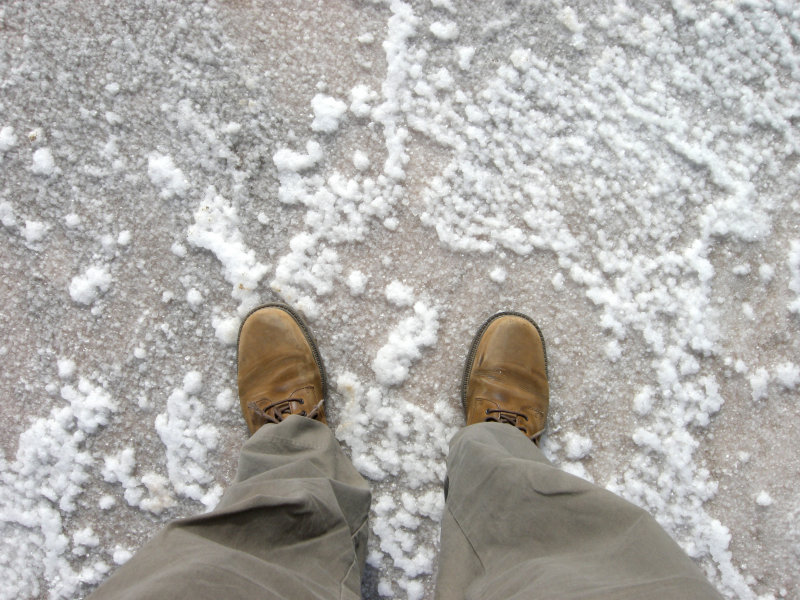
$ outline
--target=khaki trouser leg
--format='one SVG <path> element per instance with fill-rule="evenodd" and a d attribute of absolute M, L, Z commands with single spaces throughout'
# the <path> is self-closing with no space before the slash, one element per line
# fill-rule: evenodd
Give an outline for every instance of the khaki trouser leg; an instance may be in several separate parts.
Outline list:
<path fill-rule="evenodd" d="M 550 466 L 539 449 L 514 427 L 497 423 L 481 423 L 464 428 L 452 439 L 448 461 L 449 488 L 442 524 L 442 536 L 436 596 L 439 600 L 469 598 L 486 600 L 515 598 L 602 599 L 717 599 L 721 597 L 692 562 L 649 514 L 608 491 Z"/>
<path fill-rule="evenodd" d="M 280 424 L 264 426 L 244 444 L 235 481 L 226 491 L 217 508 L 207 514 L 170 523 L 92 595 L 91 599 L 163 599 L 342 598 L 360 598 L 360 580 L 365 563 L 370 490 L 343 452 L 326 425 L 307 418 L 290 417 Z"/>

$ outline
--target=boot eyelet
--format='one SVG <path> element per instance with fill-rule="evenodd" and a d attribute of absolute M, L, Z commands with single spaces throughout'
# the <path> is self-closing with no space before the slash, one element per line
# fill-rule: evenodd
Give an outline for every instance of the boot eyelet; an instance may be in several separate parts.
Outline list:
<path fill-rule="evenodd" d="M 304 410 L 300 412 L 301 417 L 302 416 L 306 416 L 306 411 Z"/>

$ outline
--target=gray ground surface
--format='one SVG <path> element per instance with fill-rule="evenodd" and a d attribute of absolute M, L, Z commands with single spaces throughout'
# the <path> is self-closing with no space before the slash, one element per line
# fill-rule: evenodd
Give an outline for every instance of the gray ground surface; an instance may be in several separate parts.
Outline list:
<path fill-rule="evenodd" d="M 374 496 L 396 506 L 375 515 L 365 596 L 432 597 L 446 439 L 462 424 L 458 387 L 463 358 L 477 325 L 495 310 L 510 308 L 533 314 L 544 330 L 551 359 L 552 412 L 545 447 L 555 462 L 650 509 L 728 597 L 800 597 L 798 390 L 800 383 L 800 176 L 797 122 L 800 117 L 800 15 L 791 3 L 616 3 L 606 2 L 375 3 L 337 2 L 5 2 L 0 8 L 0 227 L 0 308 L 2 493 L 0 560 L 7 598 L 81 597 L 169 519 L 203 510 L 232 477 L 245 430 L 235 402 L 235 352 L 225 333 L 254 301 L 288 300 L 307 312 L 333 381 L 329 419 L 358 465 L 375 465 Z M 318 93 L 346 101 L 359 83 L 375 91 L 368 115 L 350 111 L 327 133 L 311 129 Z M 304 154 L 308 140 L 319 141 L 323 156 L 306 170 L 279 172 L 272 157 L 284 147 Z M 436 316 L 415 321 L 414 308 L 387 299 L 384 287 L 396 279 L 413 288 L 413 299 Z M 73 285 L 92 265 L 105 270 L 107 281 L 82 304 Z M 384 347 L 408 373 L 391 383 L 372 362 Z M 246 252 L 267 270 L 248 291 L 238 268 Z M 203 244 L 190 235 L 206 212 L 220 236 Z M 175 187 L 152 166 L 165 156 L 184 181 Z M 363 294 L 354 293 L 346 281 L 354 269 L 369 277 Z M 400 435 L 376 407 L 389 407 L 409 431 Z M 457 38 L 430 27 L 437 21 L 457 24 Z M 114 461 L 128 448 L 136 458 L 127 470 Z M 355 196 L 340 190 L 336 178 L 357 182 Z M 370 157 L 363 170 L 352 164 L 356 149 Z M 412 509 L 403 492 L 434 508 Z M 227 221 L 211 207 L 227 206 L 236 216 Z M 408 512 L 420 520 L 415 527 L 400 526 Z M 201 425 L 214 429 L 205 440 L 193 433 Z M 474 48 L 470 61 L 458 48 Z"/>

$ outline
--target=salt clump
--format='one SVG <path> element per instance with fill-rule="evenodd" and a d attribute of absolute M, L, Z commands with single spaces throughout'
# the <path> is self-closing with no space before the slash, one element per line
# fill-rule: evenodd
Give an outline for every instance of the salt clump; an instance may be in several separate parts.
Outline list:
<path fill-rule="evenodd" d="M 44 147 L 36 150 L 33 154 L 33 158 L 31 170 L 34 174 L 42 176 L 51 176 L 55 171 L 55 163 L 50 148 Z"/>
<path fill-rule="evenodd" d="M 279 172 L 300 172 L 309 169 L 314 166 L 322 159 L 323 155 L 322 148 L 318 142 L 310 141 L 306 143 L 306 154 L 298 153 L 288 149 L 279 149 L 273 156 L 273 161 L 276 167 Z"/>
<path fill-rule="evenodd" d="M 506 271 L 503 267 L 498 265 L 491 270 L 489 274 L 490 279 L 495 282 L 499 284 L 503 283 L 506 279 L 507 275 Z"/>
<path fill-rule="evenodd" d="M 184 196 L 188 190 L 189 185 L 182 171 L 174 163 L 172 157 L 153 152 L 148 157 L 148 175 L 153 185 L 161 190 L 159 195 L 163 198 L 167 199 L 177 196 Z"/>
<path fill-rule="evenodd" d="M 372 369 L 379 383 L 386 386 L 399 385 L 405 381 L 409 374 L 409 370 L 412 364 L 421 358 L 421 348 L 432 346 L 437 342 L 438 322 L 438 313 L 435 308 L 431 308 L 422 302 L 417 302 L 414 306 L 414 316 L 404 319 L 390 332 L 388 341 L 378 352 L 372 363 Z"/>
<path fill-rule="evenodd" d="M 89 266 L 83 274 L 73 277 L 69 286 L 69 293 L 72 299 L 76 302 L 85 305 L 90 305 L 94 303 L 100 295 L 108 291 L 112 282 L 112 278 L 106 266 L 101 265 Z"/>
<path fill-rule="evenodd" d="M 565 450 L 567 458 L 571 460 L 579 460 L 584 458 L 589 455 L 593 445 L 591 439 L 576 433 L 569 432 L 564 435 L 565 441 Z"/>
<path fill-rule="evenodd" d="M 340 121 L 347 109 L 347 104 L 340 100 L 323 94 L 317 94 L 312 100 L 312 107 L 314 114 L 314 119 L 311 124 L 311 129 L 316 132 L 331 133 L 337 129 Z"/>
<path fill-rule="evenodd" d="M 756 496 L 756 502 L 759 506 L 763 507 L 767 507 L 773 505 L 773 499 L 767 491 L 763 490 Z"/>
<path fill-rule="evenodd" d="M 347 284 L 351 294 L 355 296 L 361 295 L 365 290 L 368 277 L 359 270 L 352 270 L 347 277 Z"/>
<path fill-rule="evenodd" d="M 10 126 L 4 126 L 0 131 L 0 153 L 5 153 L 17 144 L 17 137 L 14 133 L 14 128 Z"/>
<path fill-rule="evenodd" d="M 231 296 L 239 302 L 238 312 L 242 316 L 251 308 L 258 304 L 259 296 L 255 290 L 264 274 L 268 271 L 269 267 L 256 260 L 254 251 L 247 248 L 238 229 L 239 219 L 233 204 L 218 194 L 213 187 L 209 187 L 194 214 L 194 223 L 188 227 L 187 241 L 194 246 L 206 249 L 212 252 L 222 264 L 224 277 L 232 286 Z"/>
<path fill-rule="evenodd" d="M 399 281 L 395 280 L 386 286 L 385 291 L 385 296 L 388 301 L 396 306 L 401 307 L 411 306 L 414 302 L 414 295 L 413 288 L 402 283 Z"/>
<path fill-rule="evenodd" d="M 437 38 L 444 41 L 452 41 L 458 38 L 459 32 L 458 25 L 454 22 L 444 22 L 436 21 L 430 25 L 430 32 Z"/>

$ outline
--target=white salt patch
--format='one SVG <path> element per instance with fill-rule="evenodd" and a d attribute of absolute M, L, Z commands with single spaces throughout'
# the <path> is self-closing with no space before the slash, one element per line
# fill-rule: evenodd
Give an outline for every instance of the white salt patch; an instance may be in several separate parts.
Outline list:
<path fill-rule="evenodd" d="M 107 494 L 100 497 L 98 501 L 98 507 L 102 510 L 108 510 L 112 508 L 116 503 L 116 499 L 112 496 Z"/>
<path fill-rule="evenodd" d="M 507 275 L 506 270 L 500 266 L 496 266 L 490 271 L 489 276 L 491 280 L 499 284 L 503 283 L 506 279 Z"/>
<path fill-rule="evenodd" d="M 269 222 L 269 217 L 263 212 L 259 212 L 257 216 L 257 218 L 258 222 L 262 225 L 267 225 Z"/>
<path fill-rule="evenodd" d="M 355 296 L 361 295 L 365 290 L 368 279 L 366 275 L 359 270 L 352 270 L 347 277 L 347 284 L 351 294 Z"/>
<path fill-rule="evenodd" d="M 442 67 L 431 76 L 430 80 L 431 82 L 437 90 L 448 90 L 452 88 L 454 81 L 453 77 L 446 68 Z"/>
<path fill-rule="evenodd" d="M 417 302 L 414 306 L 415 315 L 402 320 L 390 333 L 387 343 L 380 348 L 371 366 L 378 382 L 385 386 L 399 385 L 407 379 L 411 365 L 422 357 L 422 348 L 432 346 L 437 342 L 438 322 L 438 313 L 435 308 L 430 308 L 422 302 Z"/>
<path fill-rule="evenodd" d="M 258 304 L 259 298 L 256 290 L 261 279 L 270 268 L 256 260 L 255 252 L 247 248 L 238 229 L 239 219 L 233 204 L 218 194 L 213 187 L 209 187 L 194 214 L 194 223 L 188 227 L 187 239 L 190 244 L 211 251 L 222 264 L 224 277 L 232 286 L 231 296 L 239 302 L 238 312 L 241 316 Z"/>
<path fill-rule="evenodd" d="M 63 358 L 65 359 L 58 359 L 57 363 L 58 375 L 61 379 L 68 380 L 74 376 L 76 367 L 74 360 Z"/>
<path fill-rule="evenodd" d="M 621 357 L 622 353 L 622 349 L 618 341 L 612 338 L 604 347 L 604 352 L 606 356 L 611 362 L 615 362 Z"/>
<path fill-rule="evenodd" d="M 208 453 L 216 449 L 219 435 L 216 427 L 205 422 L 204 418 L 205 408 L 202 402 L 182 389 L 176 389 L 168 396 L 165 412 L 160 413 L 155 420 L 155 428 L 165 447 L 168 474 L 171 485 L 178 494 L 200 502 L 209 510 L 216 505 L 222 493 L 221 486 L 213 484 L 214 478 L 210 471 L 213 467 Z M 189 372 L 183 387 L 193 391 L 199 388 L 198 372 Z"/>
<path fill-rule="evenodd" d="M 784 388 L 787 390 L 793 390 L 800 381 L 800 367 L 793 363 L 789 362 L 784 362 L 776 367 L 774 373 L 775 380 Z"/>
<path fill-rule="evenodd" d="M 0 153 L 5 153 L 17 144 L 18 139 L 14 132 L 14 128 L 10 126 L 4 126 L 0 131 Z"/>
<path fill-rule="evenodd" d="M 99 539 L 95 534 L 91 527 L 88 527 L 78 530 L 73 533 L 73 544 L 77 546 L 94 547 L 99 545 Z"/>
<path fill-rule="evenodd" d="M 35 175 L 46 176 L 52 175 L 55 171 L 55 164 L 53 156 L 50 149 L 46 147 L 37 149 L 33 154 L 31 170 Z"/>
<path fill-rule="evenodd" d="M 176 241 L 171 245 L 170 250 L 174 255 L 183 258 L 187 255 L 187 251 L 186 247 L 182 244 Z"/>
<path fill-rule="evenodd" d="M 186 394 L 193 395 L 197 395 L 202 389 L 202 373 L 193 369 L 184 375 L 183 386 L 183 390 Z"/>
<path fill-rule="evenodd" d="M 188 304 L 193 307 L 198 307 L 202 303 L 203 299 L 202 294 L 195 288 L 191 288 L 186 295 L 186 299 Z"/>
<path fill-rule="evenodd" d="M 163 291 L 161 299 L 163 303 L 167 303 L 171 302 L 174 298 L 174 293 L 170 291 Z"/>
<path fill-rule="evenodd" d="M 371 44 L 375 41 L 375 37 L 372 33 L 368 32 L 358 36 L 356 39 L 360 44 L 365 45 Z"/>
<path fill-rule="evenodd" d="M 388 301 L 396 306 L 401 307 L 411 306 L 414 302 L 414 293 L 413 288 L 402 283 L 399 281 L 395 280 L 386 286 L 385 291 L 385 296 Z"/>
<path fill-rule="evenodd" d="M 565 445 L 565 452 L 568 459 L 573 460 L 579 460 L 584 458 L 589 455 L 593 445 L 591 439 L 572 432 L 569 432 L 564 435 Z"/>
<path fill-rule="evenodd" d="M 472 59 L 473 59 L 475 52 L 475 48 L 471 47 L 459 47 L 457 51 L 457 63 L 460 69 L 464 71 L 468 70 L 470 68 Z"/>
<path fill-rule="evenodd" d="M 653 397 L 653 389 L 649 386 L 644 386 L 636 396 L 634 397 L 633 404 L 634 411 L 641 416 L 646 416 L 651 412 L 653 405 L 654 398 Z"/>
<path fill-rule="evenodd" d="M 69 286 L 69 294 L 74 301 L 84 305 L 91 305 L 98 299 L 100 295 L 108 291 L 112 282 L 112 278 L 108 271 L 107 267 L 102 265 L 95 265 L 88 268 L 83 274 L 73 277 Z"/>
<path fill-rule="evenodd" d="M 120 91 L 120 87 L 118 83 L 115 82 L 111 82 L 107 84 L 104 88 L 107 93 L 112 96 L 116 95 Z"/>
<path fill-rule="evenodd" d="M 121 246 L 126 246 L 130 243 L 131 239 L 131 233 L 127 230 L 122 230 L 118 235 L 117 239 L 117 243 Z"/>
<path fill-rule="evenodd" d="M 132 552 L 120 546 L 116 546 L 113 551 L 112 556 L 113 562 L 117 565 L 122 565 L 129 561 L 132 558 L 133 554 Z"/>
<path fill-rule="evenodd" d="M 362 83 L 353 87 L 350 91 L 350 111 L 356 116 L 361 118 L 369 116 L 372 109 L 372 105 L 379 99 L 378 93 Z"/>
<path fill-rule="evenodd" d="M 235 344 L 237 340 L 240 321 L 237 317 L 228 317 L 212 316 L 212 326 L 215 332 L 215 337 L 224 345 L 231 345 Z"/>
<path fill-rule="evenodd" d="M 137 347 L 133 350 L 133 354 L 135 358 L 139 360 L 142 360 L 147 357 L 147 353 L 145 349 L 141 347 Z"/>
<path fill-rule="evenodd" d="M 756 496 L 756 504 L 762 507 L 767 507 L 773 505 L 773 499 L 767 491 L 763 490 Z"/>
<path fill-rule="evenodd" d="M 759 266 L 759 276 L 763 283 L 767 284 L 773 279 L 775 272 L 774 268 L 771 264 L 764 263 Z"/>
<path fill-rule="evenodd" d="M 580 33 L 584 30 L 585 26 L 580 23 L 577 18 L 577 15 L 573 9 L 569 7 L 564 7 L 557 15 L 558 20 L 572 33 Z"/>
<path fill-rule="evenodd" d="M 306 154 L 299 153 L 285 148 L 277 151 L 273 156 L 273 161 L 276 167 L 279 172 L 300 172 L 311 168 L 317 164 L 323 157 L 322 147 L 318 142 L 310 141 L 306 145 Z"/>
<path fill-rule="evenodd" d="M 121 124 L 123 121 L 122 117 L 119 114 L 112 111 L 107 111 L 105 114 L 105 118 L 108 123 L 113 126 Z"/>
<path fill-rule="evenodd" d="M 356 150 L 353 154 L 353 163 L 356 169 L 360 171 L 364 171 L 370 167 L 370 161 L 368 155 L 362 151 Z"/>
<path fill-rule="evenodd" d="M 215 408 L 220 412 L 224 413 L 229 411 L 234 405 L 235 400 L 233 393 L 227 389 L 222 391 L 216 396 L 215 403 Z"/>
<path fill-rule="evenodd" d="M 176 167 L 171 157 L 153 152 L 148 157 L 148 175 L 153 185 L 161 190 L 159 195 L 163 198 L 167 199 L 177 196 L 184 196 L 189 188 L 188 183 L 181 170 Z"/>
<path fill-rule="evenodd" d="M 28 244 L 35 244 L 43 239 L 48 229 L 48 225 L 40 221 L 26 220 L 25 225 L 21 232 L 22 235 Z"/>
<path fill-rule="evenodd" d="M 437 38 L 444 41 L 452 41 L 458 38 L 459 33 L 459 29 L 456 23 L 451 21 L 446 22 L 436 21 L 430 25 L 430 32 Z"/>
<path fill-rule="evenodd" d="M 565 279 L 563 273 L 557 272 L 551 279 L 551 283 L 553 287 L 556 291 L 560 291 L 564 289 L 564 283 Z"/>
<path fill-rule="evenodd" d="M 0 221 L 4 227 L 10 228 L 14 228 L 17 224 L 16 219 L 14 213 L 13 206 L 9 202 L 5 201 L 0 203 Z"/>
<path fill-rule="evenodd" d="M 73 228 L 77 227 L 80 223 L 80 217 L 74 213 L 70 213 L 64 216 L 65 225 L 69 228 Z"/>
<path fill-rule="evenodd" d="M 316 132 L 331 133 L 338 129 L 339 123 L 347 108 L 347 104 L 340 100 L 323 94 L 317 94 L 312 100 L 311 104 L 314 114 L 314 119 L 311 124 L 311 129 Z"/>

